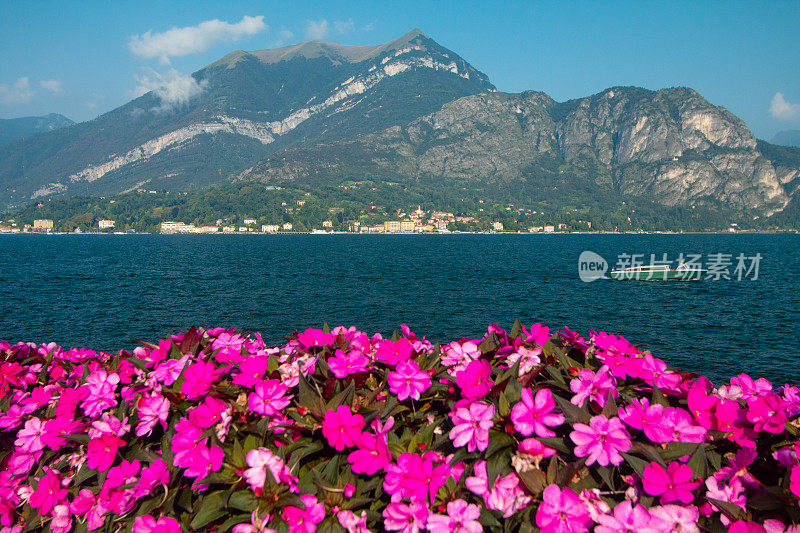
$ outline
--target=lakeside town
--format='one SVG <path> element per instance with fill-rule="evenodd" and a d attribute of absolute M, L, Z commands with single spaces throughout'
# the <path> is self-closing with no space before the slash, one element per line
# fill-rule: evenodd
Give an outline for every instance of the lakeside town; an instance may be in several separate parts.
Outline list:
<path fill-rule="evenodd" d="M 451 212 L 435 211 L 426 212 L 418 205 L 416 210 L 406 213 L 399 210 L 395 218 L 374 224 L 363 223 L 357 220 L 334 227 L 334 220 L 323 220 L 320 228 L 296 228 L 292 222 L 272 223 L 263 223 L 255 218 L 243 218 L 239 220 L 218 219 L 215 224 L 205 225 L 175 221 L 163 221 L 158 226 L 158 234 L 181 234 L 304 233 L 367 233 L 371 234 L 390 233 L 446 233 L 459 232 L 458 225 L 475 222 L 475 216 L 459 216 Z M 14 217 L 0 222 L 0 233 L 137 233 L 131 230 L 120 231 L 116 224 L 116 220 L 108 219 L 100 219 L 90 228 L 84 230 L 79 227 L 70 232 L 56 231 L 56 222 L 52 219 L 34 219 L 32 224 L 20 224 Z M 528 226 L 527 233 L 543 233 L 570 232 L 577 230 L 563 223 Z M 493 221 L 488 232 L 506 232 L 503 222 Z M 584 230 L 591 230 L 591 222 L 583 222 L 585 226 Z M 518 228 L 515 233 L 521 232 Z"/>

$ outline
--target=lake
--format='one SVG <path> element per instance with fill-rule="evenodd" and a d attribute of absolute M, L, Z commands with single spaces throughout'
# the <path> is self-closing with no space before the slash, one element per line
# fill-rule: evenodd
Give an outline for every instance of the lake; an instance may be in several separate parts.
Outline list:
<path fill-rule="evenodd" d="M 432 341 L 444 341 L 482 334 L 492 322 L 509 328 L 517 317 L 527 324 L 541 321 L 554 328 L 566 325 L 586 335 L 593 329 L 622 334 L 635 343 L 644 345 L 670 364 L 720 380 L 742 372 L 780 382 L 800 381 L 800 313 L 800 234 L 665 235 L 597 235 L 593 234 L 487 235 L 0 235 L 0 297 L 5 306 L 0 316 L 0 338 L 12 341 L 54 341 L 65 346 L 85 346 L 97 349 L 133 348 L 137 339 L 152 341 L 191 325 L 214 325 L 260 331 L 267 342 L 277 343 L 294 330 L 329 325 L 354 325 L 366 331 L 390 333 L 403 322 Z M 587 284 L 578 276 L 578 256 L 589 249 L 613 265 L 621 254 L 643 254 L 647 263 L 651 253 L 673 260 L 680 254 L 700 254 L 704 262 L 715 253 L 732 254 L 730 273 L 735 277 L 736 255 L 761 256 L 756 280 L 752 271 L 740 281 L 723 279 L 686 283 L 617 281 L 602 279 Z"/>

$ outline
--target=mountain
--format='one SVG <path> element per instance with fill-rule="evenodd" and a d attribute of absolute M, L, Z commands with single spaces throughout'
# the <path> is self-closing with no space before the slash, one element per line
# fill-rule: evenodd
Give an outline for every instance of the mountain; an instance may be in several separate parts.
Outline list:
<path fill-rule="evenodd" d="M 771 143 L 777 145 L 795 147 L 800 147 L 800 130 L 785 130 L 777 133 L 772 139 Z"/>
<path fill-rule="evenodd" d="M 56 113 L 52 113 L 44 116 L 40 116 L 24 117 L 12 119 L 0 119 L 0 146 L 7 144 L 18 139 L 34 135 L 38 133 L 52 131 L 75 123 L 65 116 Z"/>
<path fill-rule="evenodd" d="M 345 139 L 399 125 L 440 109 L 443 104 L 463 96 L 495 90 L 488 78 L 450 50 L 443 47 L 416 29 L 396 40 L 379 46 L 343 46 L 315 40 L 277 49 L 250 52 L 236 51 L 194 73 L 183 93 L 166 90 L 150 92 L 94 120 L 0 148 L 0 200 L 16 203 L 44 197 L 117 192 L 142 187 L 154 189 L 194 189 L 219 181 L 284 148 Z"/>
<path fill-rule="evenodd" d="M 540 92 L 482 94 L 464 97 L 449 103 L 440 110 L 402 125 L 353 139 L 288 150 L 275 155 L 240 174 L 242 180 L 332 183 L 357 176 L 381 176 L 395 180 L 455 179 L 469 187 L 485 186 L 491 191 L 537 198 L 556 188 L 589 202 L 600 190 L 612 195 L 646 197 L 664 205 L 714 205 L 769 214 L 782 210 L 791 200 L 786 188 L 800 177 L 800 162 L 784 158 L 779 166 L 765 156 L 746 124 L 725 109 L 711 104 L 687 87 L 653 91 L 632 87 L 615 87 L 591 96 L 561 103 Z"/>

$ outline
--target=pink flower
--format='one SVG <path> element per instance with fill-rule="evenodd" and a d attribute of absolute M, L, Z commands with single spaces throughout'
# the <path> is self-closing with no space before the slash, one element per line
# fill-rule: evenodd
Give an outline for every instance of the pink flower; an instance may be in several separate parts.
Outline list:
<path fill-rule="evenodd" d="M 147 467 L 142 470 L 140 475 L 139 482 L 134 489 L 134 497 L 139 498 L 149 493 L 157 486 L 163 484 L 168 484 L 170 476 L 165 462 L 160 458 L 155 460 Z"/>
<path fill-rule="evenodd" d="M 790 489 L 792 493 L 800 499 L 800 465 L 794 465 L 791 470 L 790 479 Z"/>
<path fill-rule="evenodd" d="M 109 469 L 103 488 L 105 490 L 113 489 L 135 482 L 141 466 L 139 461 L 134 459 L 132 462 L 124 460 L 119 465 Z"/>
<path fill-rule="evenodd" d="M 578 377 L 570 381 L 570 388 L 575 395 L 569 402 L 582 407 L 587 399 L 594 400 L 602 407 L 604 408 L 609 391 L 615 399 L 619 394 L 616 388 L 616 381 L 614 377 L 610 375 L 608 366 L 603 365 L 596 373 L 589 369 L 583 369 L 579 372 Z"/>
<path fill-rule="evenodd" d="M 262 518 L 259 518 L 256 510 L 251 513 L 251 522 L 248 524 L 239 524 L 233 527 L 232 533 L 277 533 L 274 529 L 267 527 L 271 519 L 269 513 Z"/>
<path fill-rule="evenodd" d="M 480 515 L 480 510 L 478 506 L 474 504 L 469 504 L 462 499 L 458 499 L 447 503 L 447 516 L 436 514 L 428 516 L 427 529 L 432 533 L 479 533 L 484 530 L 478 519 Z"/>
<path fill-rule="evenodd" d="M 658 463 L 654 461 L 644 467 L 642 479 L 644 489 L 649 495 L 659 496 L 662 503 L 677 501 L 687 504 L 691 503 L 694 499 L 693 491 L 700 485 L 700 481 L 693 481 L 693 473 L 690 467 L 678 462 L 670 462 L 666 470 Z"/>
<path fill-rule="evenodd" d="M 456 405 L 456 409 L 450 414 L 454 425 L 449 434 L 454 446 L 459 447 L 466 445 L 469 452 L 486 450 L 489 442 L 489 431 L 493 424 L 493 419 L 495 412 L 494 404 L 487 404 L 477 401 L 463 405 L 464 400 Z"/>
<path fill-rule="evenodd" d="M 429 514 L 429 510 L 425 504 L 417 501 L 413 501 L 409 504 L 399 502 L 391 503 L 385 507 L 382 514 L 384 518 L 384 528 L 389 531 L 399 531 L 402 533 L 419 533 L 424 527 L 427 521 Z"/>
<path fill-rule="evenodd" d="M 754 429 L 758 432 L 763 431 L 773 433 L 783 433 L 785 429 L 785 425 L 788 419 L 786 408 L 786 403 L 780 396 L 773 394 L 762 396 L 751 396 L 747 401 L 748 405 L 747 420 L 755 425 Z"/>
<path fill-rule="evenodd" d="M 271 379 L 258 382 L 255 386 L 255 391 L 250 394 L 248 400 L 248 407 L 254 412 L 267 416 L 274 416 L 278 414 L 291 403 L 292 395 L 285 396 L 288 390 L 286 385 L 277 380 Z"/>
<path fill-rule="evenodd" d="M 484 397 L 492 388 L 491 373 L 492 367 L 488 360 L 480 359 L 469 362 L 465 369 L 456 372 L 456 384 L 460 387 L 463 397 L 467 399 L 478 399 Z"/>
<path fill-rule="evenodd" d="M 300 497 L 305 506 L 305 510 L 294 506 L 288 506 L 284 507 L 282 517 L 289 524 L 288 533 L 315 533 L 318 524 L 323 521 L 325 514 L 325 508 L 323 503 L 318 503 L 316 497 L 312 495 L 303 495 Z"/>
<path fill-rule="evenodd" d="M 489 487 L 486 461 L 480 460 L 474 465 L 474 475 L 465 480 L 466 487 L 473 493 L 483 497 L 488 508 L 502 512 L 504 517 L 508 518 L 527 505 L 532 500 L 519 488 L 519 478 L 516 473 L 510 473 L 502 478 L 498 475 Z"/>
<path fill-rule="evenodd" d="M 536 514 L 536 525 L 540 527 L 543 533 L 579 533 L 586 532 L 592 523 L 589 513 L 583 503 L 575 492 L 568 488 L 561 489 L 556 485 L 550 485 L 543 491 L 543 497 Z"/>
<path fill-rule="evenodd" d="M 156 520 L 152 515 L 143 515 L 135 518 L 132 530 L 132 533 L 183 533 L 179 523 L 175 519 L 167 517 L 161 517 Z"/>
<path fill-rule="evenodd" d="M 248 451 L 246 458 L 247 464 L 250 468 L 244 471 L 243 477 L 254 491 L 262 490 L 266 481 L 266 473 L 269 472 L 276 483 L 287 483 L 290 487 L 295 490 L 297 478 L 292 475 L 282 459 L 273 453 L 268 449 L 261 447 Z"/>
<path fill-rule="evenodd" d="M 674 504 L 667 504 L 669 505 L 656 506 L 649 509 L 652 521 L 650 528 L 656 531 L 683 533 L 699 533 L 699 528 L 697 524 L 700 517 L 698 509 L 693 506 L 685 506 Z"/>
<path fill-rule="evenodd" d="M 68 490 L 62 487 L 58 476 L 51 469 L 46 469 L 46 474 L 40 479 L 36 488 L 31 495 L 29 499 L 29 503 L 30 507 L 38 509 L 40 514 L 48 514 L 53 507 L 64 500 L 68 494 Z"/>
<path fill-rule="evenodd" d="M 83 401 L 81 405 L 86 415 L 91 418 L 98 416 L 101 412 L 115 406 L 117 403 L 115 396 L 115 392 L 117 385 L 120 381 L 120 377 L 115 373 L 109 374 L 105 369 L 98 369 L 87 376 L 84 387 L 88 390 L 88 395 Z"/>
<path fill-rule="evenodd" d="M 117 452 L 120 447 L 125 445 L 125 441 L 114 435 L 105 435 L 98 438 L 90 440 L 87 446 L 87 451 L 86 455 L 87 459 L 86 465 L 92 468 L 102 472 L 108 470 L 115 458 Z"/>
<path fill-rule="evenodd" d="M 354 515 L 356 514 L 349 510 L 342 510 L 337 513 L 337 518 L 342 527 L 349 533 L 371 533 L 366 524 L 367 519 L 366 511 L 362 511 L 360 516 Z"/>
<path fill-rule="evenodd" d="M 618 465 L 624 461 L 619 452 L 627 452 L 631 447 L 630 436 L 619 418 L 614 417 L 610 419 L 603 415 L 598 415 L 591 418 L 589 426 L 577 422 L 574 426 L 574 430 L 569 436 L 576 445 L 575 454 L 579 457 L 588 457 L 586 462 L 587 466 L 596 462 L 603 466 L 608 466 L 609 464 Z"/>
<path fill-rule="evenodd" d="M 50 523 L 50 528 L 53 533 L 66 533 L 72 529 L 72 520 L 68 505 L 60 504 L 53 507 L 53 517 Z"/>
<path fill-rule="evenodd" d="M 346 376 L 360 372 L 366 372 L 369 364 L 369 358 L 363 354 L 361 350 L 354 349 L 346 352 L 337 348 L 333 357 L 330 357 L 327 362 L 334 375 L 339 379 L 345 378 Z"/>
<path fill-rule="evenodd" d="M 222 413 L 226 411 L 227 405 L 224 401 L 211 396 L 207 396 L 203 403 L 194 408 L 190 409 L 188 413 L 189 415 L 188 419 L 191 424 L 202 429 L 206 429 L 211 427 L 220 421 Z"/>
<path fill-rule="evenodd" d="M 389 389 L 392 393 L 397 395 L 398 400 L 402 401 L 410 397 L 415 400 L 420 400 L 420 394 L 428 389 L 431 385 L 430 374 L 420 370 L 418 364 L 414 361 L 409 359 L 398 363 L 395 370 L 388 373 L 387 378 Z"/>
<path fill-rule="evenodd" d="M 524 346 L 520 346 L 506 358 L 506 363 L 510 369 L 512 367 L 519 361 L 519 366 L 518 375 L 523 376 L 541 364 L 540 356 L 542 352 L 542 350 L 539 346 L 532 349 Z"/>
<path fill-rule="evenodd" d="M 44 439 L 45 425 L 39 418 L 34 417 L 26 421 L 23 429 L 19 430 L 14 444 L 18 447 L 18 451 L 28 454 L 31 454 L 44 449 L 45 445 Z"/>
<path fill-rule="evenodd" d="M 566 420 L 563 415 L 554 413 L 555 403 L 550 389 L 542 389 L 537 392 L 535 398 L 529 388 L 523 388 L 521 395 L 521 401 L 513 407 L 510 416 L 516 431 L 525 436 L 536 435 L 543 438 L 554 437 L 555 433 L 548 428 L 560 426 Z"/>
<path fill-rule="evenodd" d="M 741 481 L 738 477 L 733 477 L 727 484 L 721 483 L 713 477 L 709 477 L 705 483 L 707 488 L 706 497 L 712 499 L 731 503 L 744 509 L 746 504 L 746 499 L 744 493 L 744 488 Z M 723 513 L 720 518 L 724 525 L 728 525 L 729 519 Z M 721 511 L 714 503 L 709 502 L 711 508 L 716 511 Z"/>
<path fill-rule="evenodd" d="M 595 533 L 617 533 L 640 532 L 648 531 L 651 519 L 649 512 L 644 506 L 640 505 L 633 506 L 632 501 L 626 500 L 617 505 L 614 509 L 613 515 L 600 515 L 598 518 L 599 525 L 595 528 Z"/>
<path fill-rule="evenodd" d="M 329 444 L 339 451 L 343 451 L 345 447 L 354 446 L 360 434 L 364 424 L 364 420 L 362 416 L 357 414 L 352 414 L 351 409 L 341 404 L 336 410 L 330 410 L 325 413 L 322 425 L 322 431 Z"/>
<path fill-rule="evenodd" d="M 696 381 L 690 388 L 687 397 L 687 401 L 690 412 L 701 426 L 708 430 L 713 428 L 715 423 L 714 414 L 718 401 L 717 397 L 708 394 L 704 383 L 700 381 Z"/>
<path fill-rule="evenodd" d="M 162 428 L 167 429 L 167 418 L 169 415 L 169 400 L 158 394 L 150 394 L 139 399 L 138 408 L 136 413 L 139 417 L 139 424 L 136 425 L 136 436 L 141 437 L 145 435 L 149 436 L 152 432 L 156 424 L 160 423 Z"/>
<path fill-rule="evenodd" d="M 203 397 L 210 391 L 212 383 L 224 373 L 224 369 L 217 369 L 215 365 L 211 362 L 198 361 L 186 367 L 183 373 L 184 381 L 181 386 L 181 393 L 185 395 L 187 399 L 193 399 Z"/>

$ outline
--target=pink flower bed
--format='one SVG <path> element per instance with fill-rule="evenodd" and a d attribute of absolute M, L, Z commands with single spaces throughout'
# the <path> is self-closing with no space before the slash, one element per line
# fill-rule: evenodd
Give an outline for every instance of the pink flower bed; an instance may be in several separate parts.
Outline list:
<path fill-rule="evenodd" d="M 284 346 L 267 347 L 258 334 L 246 335 L 219 328 L 191 330 L 119 355 L 48 345 L 0 343 L 0 533 L 31 531 L 132 531 L 136 533 L 191 531 L 269 532 L 384 531 L 451 533 L 490 531 L 615 532 L 707 531 L 800 532 L 800 439 L 800 389 L 740 375 L 717 387 L 701 376 L 677 370 L 618 336 L 593 332 L 587 340 L 567 328 L 555 334 L 537 323 L 527 330 L 518 323 L 509 332 L 492 325 L 484 337 L 434 345 L 405 328 L 390 339 L 340 327 L 295 333 Z"/>

